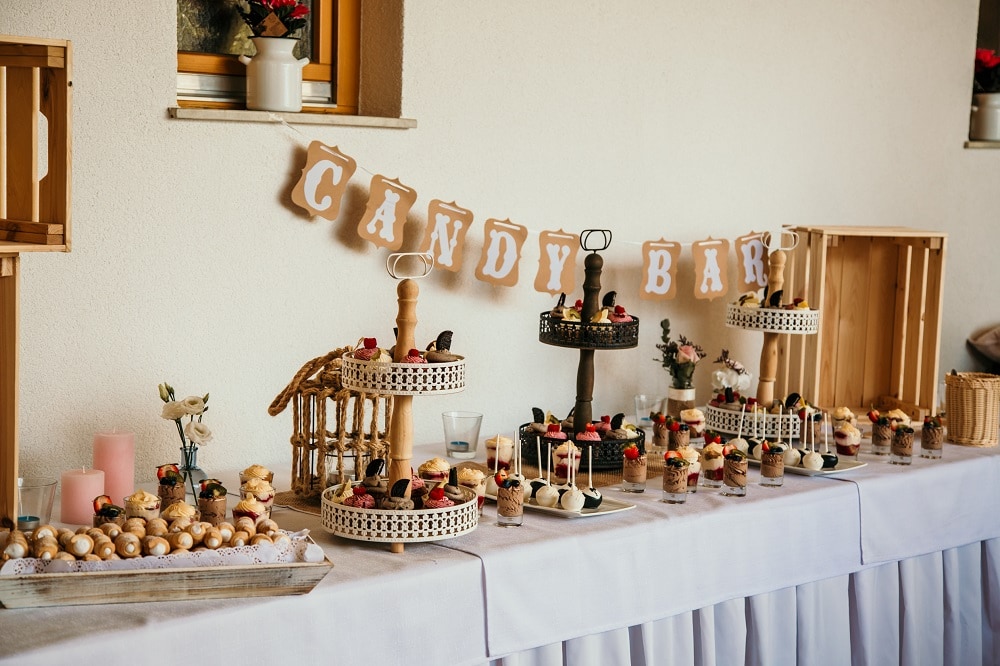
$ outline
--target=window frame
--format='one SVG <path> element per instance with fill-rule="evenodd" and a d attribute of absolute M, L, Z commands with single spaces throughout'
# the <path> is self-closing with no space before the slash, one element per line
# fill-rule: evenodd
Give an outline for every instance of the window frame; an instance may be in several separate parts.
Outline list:
<path fill-rule="evenodd" d="M 329 82 L 334 90 L 333 107 L 304 104 L 301 112 L 358 115 L 359 107 L 361 17 L 361 0 L 313 0 L 314 49 L 318 57 L 303 68 L 303 81 Z M 202 74 L 238 77 L 245 77 L 245 67 L 235 55 L 213 54 L 177 51 L 177 74 Z M 184 108 L 211 108 L 234 109 L 245 108 L 245 103 L 225 101 L 177 99 L 178 106 Z"/>

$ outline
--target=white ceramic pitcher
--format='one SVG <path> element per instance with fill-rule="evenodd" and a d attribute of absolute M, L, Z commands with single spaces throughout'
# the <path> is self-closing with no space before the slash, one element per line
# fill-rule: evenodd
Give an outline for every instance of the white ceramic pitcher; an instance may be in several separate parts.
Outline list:
<path fill-rule="evenodd" d="M 970 121 L 970 139 L 980 141 L 1000 141 L 1000 93 L 982 93 L 974 95 L 974 101 Z"/>
<path fill-rule="evenodd" d="M 252 37 L 257 52 L 254 57 L 240 56 L 239 60 L 247 67 L 247 109 L 254 110 L 300 112 L 302 107 L 302 69 L 309 62 L 308 58 L 296 59 L 292 53 L 299 39 L 278 37 Z"/>

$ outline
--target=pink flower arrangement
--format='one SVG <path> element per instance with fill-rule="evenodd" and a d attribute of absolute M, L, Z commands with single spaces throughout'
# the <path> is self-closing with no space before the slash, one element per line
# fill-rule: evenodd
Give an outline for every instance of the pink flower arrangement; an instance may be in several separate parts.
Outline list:
<path fill-rule="evenodd" d="M 662 332 L 661 337 L 662 343 L 655 345 L 662 355 L 661 364 L 671 375 L 673 388 L 680 389 L 692 388 L 693 374 L 697 363 L 704 357 L 705 353 L 700 346 L 681 335 L 677 341 L 672 340 L 670 336 L 670 324 L 669 319 L 662 319 L 661 324 Z"/>
<path fill-rule="evenodd" d="M 977 49 L 975 56 L 974 85 L 974 93 L 995 93 L 1000 92 L 1000 56 L 995 51 L 988 49 Z"/>
<path fill-rule="evenodd" d="M 248 25 L 255 36 L 296 37 L 295 33 L 306 26 L 309 7 L 299 0 L 239 0 L 237 8 L 244 22 Z M 281 25 L 276 24 L 273 19 L 268 19 L 272 14 Z M 279 25 L 276 32 L 274 25 Z M 283 33 L 280 26 L 284 27 Z"/>

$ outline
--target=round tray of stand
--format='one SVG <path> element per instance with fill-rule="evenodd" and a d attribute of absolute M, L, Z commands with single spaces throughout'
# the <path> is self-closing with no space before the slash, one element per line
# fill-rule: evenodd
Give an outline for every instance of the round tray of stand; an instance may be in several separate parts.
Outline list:
<path fill-rule="evenodd" d="M 814 334 L 818 332 L 819 318 L 819 309 L 790 309 L 766 307 L 745 307 L 730 303 L 727 307 L 725 322 L 727 326 L 747 330 L 785 334 Z"/>
<path fill-rule="evenodd" d="M 586 469 L 587 449 L 593 448 L 593 471 L 611 471 L 623 469 L 623 447 L 636 443 L 641 453 L 646 453 L 645 442 L 645 433 L 643 429 L 637 428 L 638 437 L 625 440 L 604 439 L 599 442 L 580 442 L 573 440 L 575 445 L 582 450 L 581 469 Z M 520 426 L 518 431 L 521 449 L 522 461 L 539 467 L 539 463 L 536 448 L 536 434 L 529 429 L 531 423 L 525 423 Z M 547 451 L 547 441 L 543 435 L 541 441 L 541 451 Z M 568 440 L 552 440 L 554 450 L 560 444 Z M 540 466 L 540 473 L 544 474 L 545 468 Z"/>
<path fill-rule="evenodd" d="M 632 322 L 618 323 L 589 323 L 553 318 L 549 312 L 542 312 L 540 316 L 539 329 L 539 340 L 545 344 L 578 349 L 627 349 L 637 347 L 638 341 L 639 318 L 634 316 Z"/>
<path fill-rule="evenodd" d="M 787 441 L 798 438 L 800 433 L 801 421 L 797 414 L 787 412 L 780 415 L 768 413 L 757 415 L 758 422 L 757 437 L 771 441 L 777 440 L 779 434 L 778 430 L 780 425 L 780 433 L 782 441 Z M 708 405 L 704 407 L 706 429 L 728 434 L 738 435 L 741 415 L 740 411 Z M 744 415 L 742 433 L 743 437 L 754 436 L 754 415 L 748 412 Z"/>
<path fill-rule="evenodd" d="M 465 359 L 444 363 L 383 363 L 357 359 L 345 354 L 341 371 L 341 382 L 346 388 L 367 393 L 416 396 L 423 395 L 456 393 L 465 389 Z"/>
<path fill-rule="evenodd" d="M 333 503 L 332 498 L 336 492 L 336 487 L 330 487 L 323 491 L 321 521 L 324 529 L 335 535 L 354 540 L 390 543 L 413 543 L 446 540 L 466 534 L 477 527 L 479 514 L 476 493 L 468 488 L 460 487 L 467 501 L 450 507 L 406 510 L 368 509 Z"/>

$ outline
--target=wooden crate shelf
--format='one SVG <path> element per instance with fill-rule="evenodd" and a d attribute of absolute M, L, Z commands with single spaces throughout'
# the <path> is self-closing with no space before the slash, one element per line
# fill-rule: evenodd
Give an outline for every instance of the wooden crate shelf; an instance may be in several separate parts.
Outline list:
<path fill-rule="evenodd" d="M 0 518 L 13 517 L 17 495 L 18 459 L 18 387 L 20 252 L 69 252 L 71 244 L 71 171 L 72 49 L 69 41 L 0 35 L 0 360 Z M 38 128 L 44 117 L 46 129 L 43 136 Z M 44 164 L 45 174 L 38 173 Z"/>
<path fill-rule="evenodd" d="M 792 229 L 799 234 L 799 246 L 790 254 L 785 290 L 788 297 L 804 296 L 812 307 L 818 307 L 822 314 L 817 336 L 783 336 L 779 344 L 779 394 L 795 391 L 821 407 L 900 408 L 917 420 L 936 409 L 937 398 L 946 234 L 900 227 L 803 226 Z"/>

